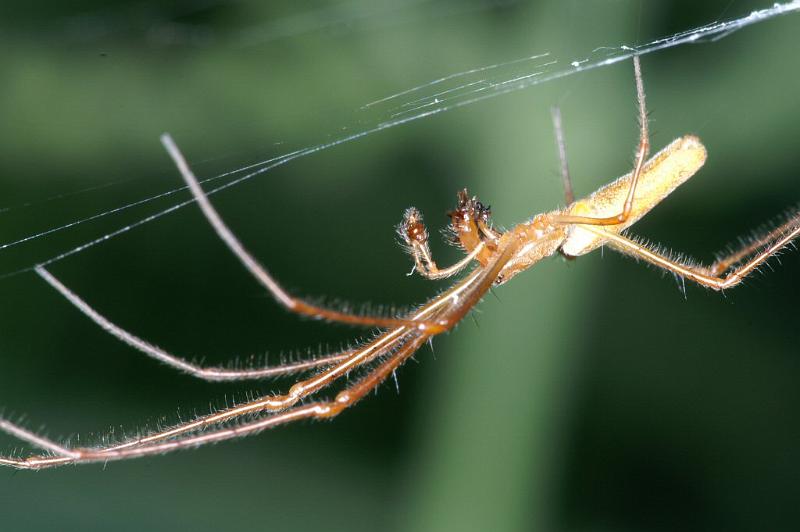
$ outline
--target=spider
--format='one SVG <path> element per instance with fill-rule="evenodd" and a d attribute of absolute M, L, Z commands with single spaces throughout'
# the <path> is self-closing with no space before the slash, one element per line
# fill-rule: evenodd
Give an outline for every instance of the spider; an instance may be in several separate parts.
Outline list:
<path fill-rule="evenodd" d="M 199 366 L 175 356 L 121 328 L 101 315 L 42 266 L 36 268 L 37 274 L 90 319 L 113 336 L 149 356 L 190 375 L 210 381 L 233 381 L 313 372 L 282 395 L 267 395 L 175 426 L 114 443 L 93 447 L 71 448 L 45 438 L 7 420 L 0 419 L 0 429 L 45 452 L 24 457 L 0 456 L 0 464 L 21 469 L 36 469 L 73 464 L 112 461 L 165 453 L 245 436 L 302 419 L 331 419 L 363 398 L 404 364 L 425 342 L 453 328 L 478 303 L 490 288 L 503 284 L 546 257 L 559 253 L 570 259 L 605 246 L 717 291 L 735 286 L 800 235 L 800 210 L 788 215 L 783 222 L 707 266 L 661 252 L 658 248 L 626 235 L 624 231 L 699 170 L 706 160 L 706 150 L 698 138 L 689 134 L 675 140 L 648 160 L 649 144 L 645 98 L 639 58 L 634 56 L 634 73 L 638 103 L 639 139 L 632 171 L 581 200 L 574 200 L 566 160 L 559 112 L 553 114 L 567 207 L 538 215 L 504 232 L 492 226 L 490 209 L 465 190 L 459 191 L 457 208 L 449 213 L 451 236 L 467 255 L 450 267 L 440 268 L 433 258 L 428 243 L 429 235 L 419 210 L 408 208 L 396 230 L 413 260 L 414 270 L 429 280 L 451 277 L 476 262 L 476 267 L 449 288 L 411 312 L 393 317 L 359 315 L 317 306 L 290 294 L 250 255 L 212 206 L 171 137 L 165 134 L 161 140 L 211 226 L 251 274 L 285 309 L 304 316 L 355 325 L 380 328 L 378 335 L 357 347 L 311 360 L 273 367 L 238 369 Z M 316 399 L 318 393 L 343 379 L 356 368 L 368 369 L 362 379 L 347 384 L 331 399 Z"/>

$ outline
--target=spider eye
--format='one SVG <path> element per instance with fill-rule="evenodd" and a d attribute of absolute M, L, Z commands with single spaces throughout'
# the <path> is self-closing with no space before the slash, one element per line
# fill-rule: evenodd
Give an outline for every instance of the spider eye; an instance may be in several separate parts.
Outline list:
<path fill-rule="evenodd" d="M 485 220 L 489 217 L 491 213 L 491 209 L 489 205 L 484 205 L 479 201 L 475 200 L 475 210 L 477 217 Z"/>

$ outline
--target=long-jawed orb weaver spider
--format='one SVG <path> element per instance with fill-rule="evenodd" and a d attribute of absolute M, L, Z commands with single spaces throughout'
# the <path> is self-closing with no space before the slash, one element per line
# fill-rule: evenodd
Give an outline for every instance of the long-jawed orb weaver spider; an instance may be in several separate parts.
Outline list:
<path fill-rule="evenodd" d="M 660 252 L 657 248 L 627 236 L 623 232 L 701 168 L 707 155 L 699 139 L 691 135 L 679 138 L 648 160 L 649 143 L 644 92 L 638 56 L 633 59 L 639 111 L 640 134 L 633 170 L 584 199 L 574 201 L 566 164 L 559 114 L 553 113 L 567 204 L 566 208 L 538 215 L 504 232 L 492 227 L 489 208 L 463 190 L 458 195 L 458 207 L 449 214 L 451 234 L 467 255 L 449 268 L 438 268 L 428 247 L 428 232 L 417 209 L 408 208 L 397 230 L 419 273 L 430 280 L 452 276 L 476 261 L 477 266 L 461 280 L 412 312 L 394 317 L 362 316 L 316 306 L 289 294 L 244 248 L 222 220 L 205 195 L 170 136 L 161 139 L 213 229 L 249 271 L 281 305 L 298 314 L 331 321 L 381 328 L 379 335 L 357 347 L 312 360 L 275 367 L 236 369 L 199 366 L 166 352 L 110 322 L 41 266 L 36 273 L 95 323 L 114 336 L 151 357 L 191 375 L 210 381 L 229 381 L 314 372 L 281 395 L 268 395 L 168 428 L 112 444 L 72 449 L 40 436 L 12 422 L 0 419 L 0 429 L 46 452 L 25 457 L 0 456 L 0 464 L 22 469 L 35 469 L 72 464 L 118 460 L 169 452 L 240 437 L 298 420 L 332 418 L 354 404 L 390 376 L 428 340 L 454 327 L 481 299 L 490 288 L 503 284 L 545 257 L 558 253 L 573 258 L 606 246 L 717 291 L 734 286 L 800 235 L 800 212 L 794 212 L 777 227 L 751 239 L 749 243 L 705 266 Z M 332 398 L 304 402 L 358 368 L 368 369 L 364 377 L 346 385 Z"/>

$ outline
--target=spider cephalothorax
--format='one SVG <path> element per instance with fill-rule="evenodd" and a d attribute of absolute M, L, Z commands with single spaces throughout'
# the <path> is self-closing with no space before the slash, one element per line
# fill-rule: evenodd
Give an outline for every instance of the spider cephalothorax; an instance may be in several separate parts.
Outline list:
<path fill-rule="evenodd" d="M 474 196 L 470 197 L 466 188 L 458 192 L 458 205 L 455 209 L 447 213 L 450 218 L 448 233 L 452 238 L 453 242 L 461 247 L 465 252 L 469 253 L 482 243 L 486 247 L 485 251 L 480 253 L 477 258 L 484 265 L 489 254 L 496 249 L 501 233 L 492 228 L 490 207 L 485 205 Z"/>

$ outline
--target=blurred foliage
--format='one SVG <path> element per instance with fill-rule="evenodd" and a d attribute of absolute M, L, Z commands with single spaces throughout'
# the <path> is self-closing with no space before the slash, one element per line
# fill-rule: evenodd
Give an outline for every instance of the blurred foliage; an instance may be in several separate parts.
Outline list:
<path fill-rule="evenodd" d="M 0 471 L 0 522 L 4 530 L 168 529 L 221 530 L 793 530 L 798 520 L 800 369 L 796 315 L 800 258 L 791 252 L 744 286 L 723 295 L 688 286 L 686 298 L 670 279 L 618 256 L 597 254 L 569 263 L 553 258 L 494 292 L 471 318 L 399 372 L 400 395 L 389 385 L 332 423 L 291 426 L 238 442 L 165 457 L 29 474 Z M 766 6 L 757 2 L 514 1 L 286 2 L 195 0 L 168 2 L 58 2 L 39 0 L 0 6 L 0 117 L 0 242 L 6 243 L 175 188 L 180 180 L 157 142 L 159 133 L 171 131 L 201 177 L 210 177 L 354 131 L 381 118 L 359 109 L 368 102 L 455 72 L 545 52 L 565 62 L 600 46 L 632 45 Z M 561 105 L 575 187 L 582 194 L 627 171 L 637 135 L 631 65 L 626 61 L 394 128 L 294 161 L 214 196 L 215 203 L 249 248 L 287 285 L 302 294 L 378 305 L 419 303 L 437 290 L 431 283 L 405 276 L 411 263 L 398 251 L 392 229 L 406 206 L 419 206 L 432 229 L 444 225 L 455 191 L 465 186 L 492 205 L 497 223 L 507 226 L 562 203 L 548 108 Z M 658 52 L 642 59 L 655 149 L 688 132 L 699 134 L 709 148 L 709 162 L 696 177 L 637 226 L 637 232 L 703 259 L 800 199 L 796 141 L 800 134 L 798 14 L 744 29 L 721 40 Z M 53 265 L 51 271 L 111 319 L 172 352 L 214 363 L 255 354 L 335 348 L 360 332 L 294 318 L 277 308 L 218 242 L 194 208 L 186 208 Z M 79 434 L 84 442 L 110 428 L 127 431 L 207 410 L 237 398 L 287 388 L 288 381 L 213 386 L 176 374 L 110 339 L 30 273 L 0 279 L 0 405 L 54 436 Z M 185 199 L 181 193 L 0 251 L 0 274 L 25 268 Z M 443 264 L 457 258 L 456 250 L 433 243 Z"/>

